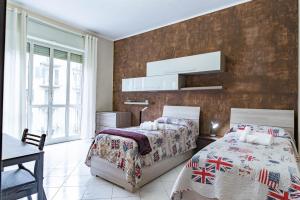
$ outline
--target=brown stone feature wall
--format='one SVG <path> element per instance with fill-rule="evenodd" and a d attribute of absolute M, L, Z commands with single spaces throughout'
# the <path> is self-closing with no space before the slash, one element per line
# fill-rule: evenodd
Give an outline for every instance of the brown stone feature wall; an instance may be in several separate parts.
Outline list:
<path fill-rule="evenodd" d="M 230 108 L 257 108 L 280 109 L 292 109 L 297 112 L 298 69 L 297 65 L 298 59 L 298 8 L 297 0 L 255 0 L 250 2 L 196 18 L 117 41 L 114 45 L 114 75 L 113 104 L 114 110 L 123 111 L 132 111 L 132 124 L 137 125 L 139 118 L 139 111 L 144 106 L 124 105 L 125 99 L 138 100 L 147 99 L 152 103 L 144 114 L 144 120 L 152 120 L 160 116 L 164 105 L 201 106 L 200 134 L 209 134 L 209 121 L 214 120 L 220 121 L 221 127 L 217 133 L 222 136 L 225 130 L 229 128 Z M 210 91 L 141 92 L 126 93 L 121 91 L 122 78 L 128 78 L 146 76 L 146 62 L 148 62 L 222 50 L 226 57 L 225 73 L 195 75 L 187 76 L 186 86 L 216 85 L 221 84 L 226 88 L 224 90 Z"/>

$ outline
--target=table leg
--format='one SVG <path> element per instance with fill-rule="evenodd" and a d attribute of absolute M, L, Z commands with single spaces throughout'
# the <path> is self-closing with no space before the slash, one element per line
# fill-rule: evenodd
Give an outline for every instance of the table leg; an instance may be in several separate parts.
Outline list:
<path fill-rule="evenodd" d="M 41 200 L 46 200 L 46 196 L 44 195 L 43 182 L 43 173 L 44 157 L 44 153 L 40 153 L 39 158 L 37 161 L 37 179 L 38 189 L 37 187 L 38 193 L 38 198 L 36 199 Z"/>

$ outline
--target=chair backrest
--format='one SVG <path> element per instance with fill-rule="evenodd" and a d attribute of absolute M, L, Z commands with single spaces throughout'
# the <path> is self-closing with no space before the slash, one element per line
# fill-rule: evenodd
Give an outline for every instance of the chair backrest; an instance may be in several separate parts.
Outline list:
<path fill-rule="evenodd" d="M 28 130 L 29 129 L 24 129 L 22 137 L 22 142 L 26 142 L 25 143 L 33 145 L 38 146 L 39 150 L 43 150 L 45 142 L 46 136 L 46 134 L 42 134 L 41 136 L 29 133 Z"/>

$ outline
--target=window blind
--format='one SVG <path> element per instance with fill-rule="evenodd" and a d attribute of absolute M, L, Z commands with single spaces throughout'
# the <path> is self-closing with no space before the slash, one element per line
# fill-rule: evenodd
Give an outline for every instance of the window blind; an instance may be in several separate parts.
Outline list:
<path fill-rule="evenodd" d="M 34 48 L 34 54 L 37 54 L 38 55 L 50 57 L 50 48 L 44 47 L 45 46 L 36 45 L 35 43 Z"/>
<path fill-rule="evenodd" d="M 63 60 L 67 60 L 68 58 L 68 53 L 67 52 L 55 49 L 54 50 L 54 58 L 60 59 Z"/>
<path fill-rule="evenodd" d="M 81 55 L 71 53 L 71 54 L 70 58 L 71 62 L 83 63 L 83 56 Z"/>
<path fill-rule="evenodd" d="M 48 24 L 42 22 L 36 19 L 29 17 L 28 20 L 28 24 L 27 28 L 28 36 L 30 36 L 52 42 L 54 42 L 70 47 L 82 50 L 84 49 L 84 37 L 81 35 L 67 31 L 66 31 L 55 26 L 52 26 Z"/>

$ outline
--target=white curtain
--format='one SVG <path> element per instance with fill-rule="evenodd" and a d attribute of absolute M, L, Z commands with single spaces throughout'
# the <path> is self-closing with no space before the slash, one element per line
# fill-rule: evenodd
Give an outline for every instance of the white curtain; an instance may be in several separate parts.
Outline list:
<path fill-rule="evenodd" d="M 20 137 L 24 128 L 26 127 L 26 59 L 26 55 L 27 19 L 27 15 L 25 11 L 20 11 L 17 9 L 13 9 L 11 10 L 7 10 L 6 29 L 5 57 L 4 86 L 3 119 L 3 132 L 11 135 L 15 137 Z"/>
<path fill-rule="evenodd" d="M 95 123 L 96 101 L 96 94 L 97 72 L 97 38 L 93 36 L 87 35 L 85 38 L 85 56 L 83 74 L 84 79 L 83 80 L 83 85 L 82 108 L 81 131 L 81 137 L 84 139 L 92 138 L 94 136 L 95 128 Z"/>

